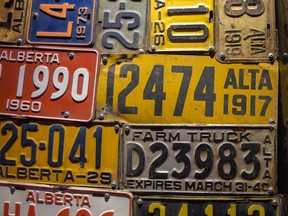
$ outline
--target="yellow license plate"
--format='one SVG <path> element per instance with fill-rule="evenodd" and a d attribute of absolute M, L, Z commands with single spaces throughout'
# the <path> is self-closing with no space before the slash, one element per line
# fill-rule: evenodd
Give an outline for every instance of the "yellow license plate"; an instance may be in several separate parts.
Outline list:
<path fill-rule="evenodd" d="M 214 32 L 213 25 L 213 13 L 214 1 L 210 0 L 204 0 L 195 2 L 188 0 L 173 0 L 169 1 L 151 1 L 150 8 L 151 23 L 150 24 L 150 51 L 154 52 L 185 51 L 209 51 L 209 47 L 213 46 L 213 37 Z"/>
<path fill-rule="evenodd" d="M 82 185 L 110 187 L 113 182 L 117 182 L 118 162 L 118 134 L 116 134 L 113 126 L 93 125 L 92 126 L 84 125 L 78 127 L 58 124 L 21 123 L 16 121 L 2 121 L 0 125 L 0 180 L 21 182 L 69 185 Z"/>
<path fill-rule="evenodd" d="M 0 20 L 0 42 L 7 43 L 21 43 L 23 39 L 25 27 L 24 26 L 26 17 L 27 5 L 28 0 L 15 0 L 11 1 L 5 0 L 1 0 L 0 3 L 0 15 L 1 13 Z"/>
<path fill-rule="evenodd" d="M 276 42 L 275 2 L 268 0 L 253 0 L 249 1 L 239 0 L 223 0 L 219 1 L 216 1 L 216 31 L 215 40 L 217 53 L 216 57 L 219 61 L 228 63 L 237 62 L 268 62 L 273 61 L 277 57 Z"/>
<path fill-rule="evenodd" d="M 268 124 L 269 120 L 277 122 L 278 88 L 278 65 L 276 61 L 274 65 L 268 64 L 249 65 L 239 64 L 220 64 L 214 59 L 204 56 L 153 55 L 148 55 L 144 54 L 125 59 L 117 58 L 115 56 L 109 57 L 106 65 L 102 63 L 97 96 L 97 117 L 101 116 L 110 121 L 120 121 L 132 123 L 180 123 L 229 124 Z"/>
<path fill-rule="evenodd" d="M 267 215 L 272 216 L 282 216 L 281 211 L 283 211 L 285 207 L 280 208 L 282 203 L 282 199 L 278 197 L 264 198 L 260 197 L 246 198 L 238 198 L 208 197 L 202 198 L 196 197 L 192 198 L 172 197 L 153 197 L 141 197 L 135 200 L 134 205 L 134 215 L 141 216 L 152 215 L 150 216 L 163 215 L 188 216 L 200 215 L 211 216 L 217 215 L 237 216 L 256 215 L 263 216 Z"/>

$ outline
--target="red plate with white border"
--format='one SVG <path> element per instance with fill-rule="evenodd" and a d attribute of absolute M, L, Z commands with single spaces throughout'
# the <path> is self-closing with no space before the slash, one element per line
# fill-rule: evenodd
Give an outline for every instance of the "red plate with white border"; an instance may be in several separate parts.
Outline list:
<path fill-rule="evenodd" d="M 89 121 L 94 117 L 96 88 L 99 69 L 99 61 L 100 53 L 95 49 L 66 48 L 46 47 L 28 47 L 0 46 L 0 115 L 4 115 L 13 116 L 19 118 L 33 117 L 49 119 L 57 119 L 75 121 Z"/>
<path fill-rule="evenodd" d="M 45 216 L 114 216 L 131 216 L 132 204 L 132 196 L 130 193 L 122 191 L 117 191 L 103 190 L 73 187 L 65 189 L 59 190 L 59 188 L 44 185 L 20 184 L 9 184 L 4 182 L 0 182 L 0 189 L 1 193 L 0 200 L 0 214 L 4 216 L 14 215 Z"/>

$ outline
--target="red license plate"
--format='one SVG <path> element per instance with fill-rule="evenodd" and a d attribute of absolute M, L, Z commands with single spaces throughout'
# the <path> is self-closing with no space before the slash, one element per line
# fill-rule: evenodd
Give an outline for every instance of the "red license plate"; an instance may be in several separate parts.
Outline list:
<path fill-rule="evenodd" d="M 117 216 L 131 216 L 132 204 L 132 194 L 124 191 L 101 190 L 93 188 L 92 189 L 80 187 L 61 188 L 61 189 L 52 186 L 29 184 L 8 184 L 0 182 L 0 188 L 1 192 L 0 201 L 0 214 L 4 216 L 41 216 Z"/>
<path fill-rule="evenodd" d="M 88 121 L 93 118 L 95 110 L 95 100 L 97 80 L 99 68 L 99 52 L 94 49 L 75 49 L 48 47 L 40 47 L 36 48 L 28 47 L 18 47 L 0 46 L 0 115 L 7 115 L 22 118 L 31 117 L 77 121 Z"/>

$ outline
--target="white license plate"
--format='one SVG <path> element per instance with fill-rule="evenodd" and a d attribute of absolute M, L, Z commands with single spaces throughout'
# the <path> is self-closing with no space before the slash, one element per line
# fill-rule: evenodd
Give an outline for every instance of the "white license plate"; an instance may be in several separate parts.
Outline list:
<path fill-rule="evenodd" d="M 181 125 L 172 126 L 164 125 L 127 125 L 123 134 L 124 144 L 124 160 L 123 164 L 124 168 L 124 179 L 123 184 L 132 191 L 163 192 L 183 192 L 242 194 L 264 194 L 273 193 L 276 189 L 276 171 L 277 165 L 275 147 L 275 129 L 272 127 L 234 127 L 230 126 L 225 127 L 205 126 L 205 127 Z"/>
<path fill-rule="evenodd" d="M 103 54 L 110 53 L 124 54 L 133 53 L 138 53 L 142 49 L 146 49 L 145 41 L 147 33 L 146 27 L 147 15 L 146 11 L 148 2 L 147 0 L 124 0 L 118 1 L 104 0 L 100 0 L 98 4 L 99 9 L 97 14 L 96 37 L 96 43 L 95 47 Z"/>
<path fill-rule="evenodd" d="M 84 188 L 71 188 L 59 190 L 59 189 L 48 186 L 13 184 L 8 184 L 1 182 L 0 187 L 1 194 L 0 199 L 0 213 L 4 216 L 9 216 L 13 215 L 18 216 L 22 215 L 37 216 L 93 216 L 130 216 L 131 214 L 132 197 L 130 193 L 105 190 L 101 190 Z"/>

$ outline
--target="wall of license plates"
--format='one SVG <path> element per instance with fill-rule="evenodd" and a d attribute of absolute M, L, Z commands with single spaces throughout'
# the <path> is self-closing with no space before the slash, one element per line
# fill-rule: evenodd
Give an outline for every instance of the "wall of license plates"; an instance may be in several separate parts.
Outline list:
<path fill-rule="evenodd" d="M 284 0 L 156 0 L 1 0 L 0 5 L 0 197 L 0 215 L 59 216 L 126 216 L 130 215 L 179 216 L 286 216 L 288 212 L 288 132 L 287 128 L 288 110 L 288 29 L 288 2 Z"/>

